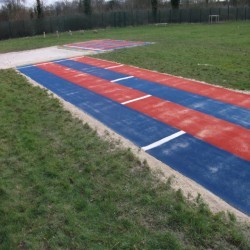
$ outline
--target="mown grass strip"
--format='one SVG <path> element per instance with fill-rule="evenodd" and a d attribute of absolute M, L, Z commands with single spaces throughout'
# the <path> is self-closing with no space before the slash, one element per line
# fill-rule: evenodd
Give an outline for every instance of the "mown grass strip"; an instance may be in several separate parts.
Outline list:
<path fill-rule="evenodd" d="M 141 162 L 127 149 L 120 149 L 115 141 L 106 141 L 99 138 L 89 126 L 72 117 L 70 113 L 63 110 L 59 102 L 51 97 L 43 90 L 33 87 L 27 83 L 25 79 L 12 70 L 0 70 L 0 77 L 0 191 L 0 249 L 7 249 L 25 248 L 30 249 L 193 249 L 197 248 L 202 249 L 214 248 L 221 249 L 249 249 L 250 244 L 247 240 L 249 233 L 249 228 L 243 228 L 237 224 L 233 215 L 228 220 L 224 214 L 213 215 L 202 201 L 197 196 L 197 204 L 192 204 L 186 201 L 180 190 L 176 192 L 171 189 L 170 179 L 167 183 L 162 183 L 151 174 L 146 162 Z"/>

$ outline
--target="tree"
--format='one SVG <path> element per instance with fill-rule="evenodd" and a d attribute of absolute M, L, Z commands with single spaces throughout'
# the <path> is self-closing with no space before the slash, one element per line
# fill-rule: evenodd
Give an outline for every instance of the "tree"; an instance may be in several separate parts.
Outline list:
<path fill-rule="evenodd" d="M 97 12 L 104 12 L 104 10 L 106 2 L 105 0 L 92 0 L 91 5 L 92 5 L 92 9 L 96 10 L 94 11 Z"/>
<path fill-rule="evenodd" d="M 40 0 L 36 0 L 37 4 L 36 5 L 36 10 L 37 18 L 42 18 L 43 16 L 43 6 Z"/>
<path fill-rule="evenodd" d="M 0 3 L 4 3 L 7 4 L 5 3 L 15 5 L 19 5 L 26 2 L 26 0 L 3 0 L 1 1 L 0 2 Z"/>
<path fill-rule="evenodd" d="M 26 17 L 26 11 L 25 6 L 21 5 L 26 2 L 24 1 L 26 0 L 1 0 L 0 3 L 2 3 L 2 10 L 4 17 L 5 20 L 20 20 Z"/>
<path fill-rule="evenodd" d="M 155 23 L 156 21 L 157 14 L 158 4 L 158 0 L 151 0 L 152 12 L 153 17 L 154 21 Z"/>
<path fill-rule="evenodd" d="M 171 5 L 173 9 L 178 9 L 180 4 L 180 0 L 171 0 Z"/>
<path fill-rule="evenodd" d="M 84 0 L 84 13 L 87 15 L 91 15 L 92 10 L 91 7 L 91 0 Z"/>

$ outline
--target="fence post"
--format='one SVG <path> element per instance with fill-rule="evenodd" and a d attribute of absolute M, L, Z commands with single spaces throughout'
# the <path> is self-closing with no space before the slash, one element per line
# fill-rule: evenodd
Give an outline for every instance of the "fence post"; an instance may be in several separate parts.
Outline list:
<path fill-rule="evenodd" d="M 200 18 L 200 24 L 202 21 L 202 16 L 201 9 L 199 10 Z"/>
<path fill-rule="evenodd" d="M 63 16 L 61 20 L 62 20 L 62 31 L 66 30 L 65 29 L 65 16 Z M 80 28 L 85 29 L 83 27 Z"/>
<path fill-rule="evenodd" d="M 238 6 L 236 9 L 236 21 L 238 21 Z"/>
<path fill-rule="evenodd" d="M 23 29 L 23 35 L 26 36 L 27 35 L 25 29 L 25 21 L 23 19 L 22 23 Z"/>
<path fill-rule="evenodd" d="M 116 27 L 116 14 L 117 13 L 113 12 L 113 18 L 114 24 L 113 22 L 113 27 Z"/>
<path fill-rule="evenodd" d="M 12 36 L 11 22 L 12 21 L 8 21 L 9 26 L 8 24 L 9 28 L 9 38 L 13 37 Z"/>
<path fill-rule="evenodd" d="M 117 12 L 117 27 L 121 27 L 120 13 L 121 12 Z"/>
<path fill-rule="evenodd" d="M 189 21 L 191 24 L 192 14 L 192 9 L 189 9 Z"/>
<path fill-rule="evenodd" d="M 182 10 L 180 8 L 179 13 L 179 22 L 182 23 Z"/>
<path fill-rule="evenodd" d="M 53 33 L 53 29 L 52 24 L 51 17 L 49 18 L 50 26 L 50 33 Z"/>

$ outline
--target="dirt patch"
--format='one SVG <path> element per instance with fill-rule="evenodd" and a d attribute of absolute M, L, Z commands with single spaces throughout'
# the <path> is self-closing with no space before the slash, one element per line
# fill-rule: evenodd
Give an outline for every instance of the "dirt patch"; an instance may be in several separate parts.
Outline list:
<path fill-rule="evenodd" d="M 151 156 L 128 140 L 124 138 L 103 124 L 68 102 L 67 102 L 52 92 L 48 91 L 50 93 L 56 98 L 59 99 L 65 109 L 71 112 L 73 116 L 81 120 L 85 123 L 88 123 L 92 128 L 96 130 L 99 136 L 106 139 L 119 141 L 119 147 L 130 148 L 132 152 L 138 156 L 142 161 L 146 160 L 153 173 L 157 175 L 160 180 L 165 181 L 169 178 L 173 179 L 172 180 L 172 187 L 176 190 L 181 189 L 186 197 L 190 200 L 195 200 L 199 194 L 202 198 L 207 203 L 211 210 L 216 213 L 223 211 L 223 212 L 227 211 L 231 213 L 234 213 L 238 220 L 242 222 L 250 223 L 250 217 L 241 212 L 230 205 L 206 189 L 192 180 L 184 176 L 178 172 L 174 170 L 160 161 Z M 27 77 L 26 77 L 32 85 L 40 87 L 44 89 L 44 87 Z"/>

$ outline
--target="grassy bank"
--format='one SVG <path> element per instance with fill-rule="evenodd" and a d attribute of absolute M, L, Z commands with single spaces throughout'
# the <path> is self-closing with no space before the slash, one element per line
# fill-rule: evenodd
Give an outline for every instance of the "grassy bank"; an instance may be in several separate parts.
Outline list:
<path fill-rule="evenodd" d="M 97 34 L 90 31 L 84 33 L 74 32 L 72 37 L 66 33 L 61 34 L 60 39 L 53 35 L 48 35 L 46 39 L 40 36 L 29 38 L 13 39 L 4 41 L 0 41 L 0 53 L 12 51 L 23 50 L 63 44 L 94 39 L 101 39 L 105 38 L 114 39 L 139 40 L 156 42 L 155 45 L 130 49 L 119 50 L 114 53 L 110 53 L 98 55 L 98 57 L 117 61 L 142 67 L 185 77 L 192 78 L 210 83 L 237 89 L 250 90 L 250 56 L 250 38 L 249 34 L 250 30 L 250 22 L 230 22 L 216 25 L 200 24 L 171 24 L 165 27 L 146 26 L 99 30 Z"/>
<path fill-rule="evenodd" d="M 140 162 L 128 149 L 118 149 L 115 142 L 108 142 L 100 139 L 88 125 L 72 118 L 69 112 L 63 110 L 58 101 L 50 98 L 46 92 L 38 88 L 31 87 L 24 78 L 18 75 L 12 70 L 0 70 L 0 172 L 0 249 L 184 249 L 249 249 L 250 245 L 246 237 L 250 235 L 249 228 L 243 228 L 237 224 L 232 214 L 227 220 L 223 214 L 213 215 L 198 197 L 197 204 L 191 204 L 187 202 L 180 191 L 172 191 L 170 182 L 162 183 L 151 175 L 146 162 Z"/>

